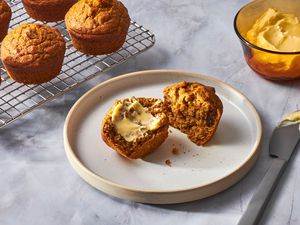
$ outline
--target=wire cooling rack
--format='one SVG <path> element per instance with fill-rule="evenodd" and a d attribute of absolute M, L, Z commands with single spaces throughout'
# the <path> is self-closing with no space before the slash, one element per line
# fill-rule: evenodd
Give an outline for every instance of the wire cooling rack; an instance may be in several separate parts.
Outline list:
<path fill-rule="evenodd" d="M 113 67 L 122 63 L 131 57 L 137 55 L 151 47 L 155 42 L 155 37 L 150 31 L 132 21 L 127 35 L 126 42 L 120 50 L 112 54 L 97 56 L 91 56 L 80 53 L 72 45 L 66 30 L 64 22 L 52 23 L 48 23 L 48 25 L 57 27 L 59 29 L 66 41 L 67 47 L 63 66 L 60 75 L 51 81 L 40 85 L 26 85 L 17 83 L 9 78 L 1 62 L 0 63 L 1 82 L 0 87 L 0 128 L 5 126 L 21 117 L 45 103 L 74 88 L 86 81 L 91 79 L 100 73 L 107 71 Z M 27 15 L 20 0 L 8 2 L 11 7 L 13 14 L 10 25 L 11 29 L 22 23 L 31 22 L 36 22 Z"/>

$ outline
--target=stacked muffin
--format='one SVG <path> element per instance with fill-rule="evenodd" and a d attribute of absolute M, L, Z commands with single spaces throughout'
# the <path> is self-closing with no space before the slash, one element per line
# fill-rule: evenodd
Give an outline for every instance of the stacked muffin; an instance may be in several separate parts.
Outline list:
<path fill-rule="evenodd" d="M 64 19 L 73 44 L 76 49 L 87 54 L 98 55 L 111 53 L 118 50 L 124 44 L 130 23 L 130 18 L 124 5 L 119 0 L 80 0 L 78 3 L 77 0 L 22 0 L 25 9 L 29 16 L 36 20 L 48 22 L 56 22 Z M 6 36 L 11 18 L 11 10 L 5 1 L 0 0 L 0 42 L 3 39 L 1 47 L 1 59 L 6 69 L 9 76 L 17 82 L 27 84 L 40 84 L 49 81 L 58 75 L 62 67 L 66 46 L 65 40 L 57 29 L 53 27 L 33 23 L 23 24 L 15 28 Z"/>

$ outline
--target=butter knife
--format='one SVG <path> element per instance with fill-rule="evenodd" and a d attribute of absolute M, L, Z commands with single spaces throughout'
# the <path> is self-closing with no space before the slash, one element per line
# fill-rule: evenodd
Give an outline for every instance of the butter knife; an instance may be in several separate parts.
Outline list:
<path fill-rule="evenodd" d="M 298 142 L 300 138 L 299 124 L 300 122 L 300 112 L 298 111 L 285 117 L 277 127 L 273 131 L 269 146 L 269 154 L 273 159 L 270 167 L 265 175 L 256 192 L 252 198 L 245 212 L 242 216 L 238 224 L 239 225 L 257 225 L 270 198 L 278 182 L 280 177 L 284 170 Z"/>

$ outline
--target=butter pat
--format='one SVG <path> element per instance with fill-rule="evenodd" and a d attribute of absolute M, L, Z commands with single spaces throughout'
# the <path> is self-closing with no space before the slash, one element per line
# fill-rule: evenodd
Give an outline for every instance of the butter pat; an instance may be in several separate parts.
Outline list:
<path fill-rule="evenodd" d="M 298 18 L 292 14 L 288 14 L 279 12 L 271 8 L 269 8 L 255 23 L 251 29 L 247 33 L 247 40 L 251 43 L 259 47 L 266 49 L 275 51 L 288 52 L 293 52 L 300 51 L 300 26 Z"/>
<path fill-rule="evenodd" d="M 155 130 L 159 128 L 161 118 L 153 116 L 149 111 L 149 110 L 141 105 L 136 98 L 133 97 L 128 100 L 124 100 L 116 105 L 112 113 L 112 121 L 116 129 L 117 133 L 121 135 L 126 141 L 130 142 L 135 140 L 140 137 L 144 137 L 148 130 Z"/>
<path fill-rule="evenodd" d="M 295 111 L 297 112 L 294 112 L 285 116 L 279 124 L 279 126 L 288 126 L 294 124 L 298 124 L 296 123 L 300 124 L 300 111 Z"/>

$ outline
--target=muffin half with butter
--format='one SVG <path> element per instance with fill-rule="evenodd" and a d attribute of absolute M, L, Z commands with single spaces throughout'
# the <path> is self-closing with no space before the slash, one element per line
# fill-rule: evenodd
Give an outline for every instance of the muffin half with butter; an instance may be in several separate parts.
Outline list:
<path fill-rule="evenodd" d="M 168 136 L 168 121 L 167 117 L 163 111 L 164 107 L 162 100 L 153 98 L 138 98 L 132 97 L 121 100 L 117 100 L 107 113 L 103 121 L 101 133 L 103 139 L 106 144 L 123 156 L 127 158 L 134 159 L 141 158 L 158 148 L 166 139 Z"/>
<path fill-rule="evenodd" d="M 65 16 L 65 23 L 73 44 L 76 49 L 86 54 L 99 55 L 111 53 L 117 51 L 124 44 L 130 23 L 130 18 L 126 8 L 119 0 L 80 0 L 79 2 L 72 6 Z"/>

